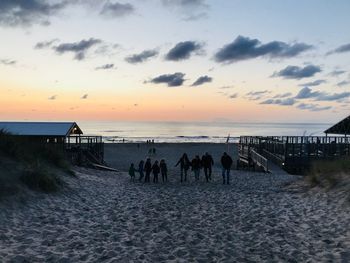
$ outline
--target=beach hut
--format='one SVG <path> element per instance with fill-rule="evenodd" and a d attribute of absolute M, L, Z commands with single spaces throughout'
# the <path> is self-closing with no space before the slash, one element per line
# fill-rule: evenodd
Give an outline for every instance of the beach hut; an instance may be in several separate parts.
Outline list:
<path fill-rule="evenodd" d="M 7 132 L 14 136 L 19 136 L 23 138 L 27 138 L 37 142 L 46 143 L 51 143 L 60 144 L 64 145 L 68 137 L 73 136 L 79 136 L 83 134 L 83 133 L 79 126 L 74 122 L 0 122 L 0 130 Z"/>
<path fill-rule="evenodd" d="M 45 144 L 64 151 L 70 159 L 81 159 L 83 156 L 95 163 L 103 163 L 104 155 L 104 146 L 101 136 L 83 136 L 83 132 L 76 122 L 0 122 L 0 130 L 8 133 L 12 136 L 17 136 L 21 139 L 29 141 L 35 144 Z"/>
<path fill-rule="evenodd" d="M 339 122 L 325 131 L 326 135 L 331 134 L 344 135 L 346 136 L 350 134 L 350 114 L 349 116 Z"/>

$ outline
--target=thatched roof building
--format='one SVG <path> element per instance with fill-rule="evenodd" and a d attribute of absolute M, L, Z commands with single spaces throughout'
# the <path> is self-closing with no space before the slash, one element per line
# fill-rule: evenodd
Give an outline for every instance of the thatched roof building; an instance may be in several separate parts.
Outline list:
<path fill-rule="evenodd" d="M 326 134 L 332 134 L 345 135 L 350 135 L 350 115 L 344 119 L 336 124 L 325 131 Z"/>

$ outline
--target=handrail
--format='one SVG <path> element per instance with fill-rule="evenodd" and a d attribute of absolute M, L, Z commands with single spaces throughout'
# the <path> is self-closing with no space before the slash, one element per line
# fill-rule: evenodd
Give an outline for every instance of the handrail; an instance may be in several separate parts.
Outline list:
<path fill-rule="evenodd" d="M 268 172 L 268 162 L 267 158 L 264 157 L 258 153 L 254 150 L 252 149 L 250 154 L 251 156 L 252 161 L 258 165 L 259 166 L 263 168 L 265 172 Z"/>

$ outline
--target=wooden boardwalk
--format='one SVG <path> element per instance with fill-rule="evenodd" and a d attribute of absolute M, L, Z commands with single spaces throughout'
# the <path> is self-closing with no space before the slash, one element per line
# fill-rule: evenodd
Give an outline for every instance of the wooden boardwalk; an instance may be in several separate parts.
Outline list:
<path fill-rule="evenodd" d="M 241 136 L 239 144 L 239 151 L 238 166 L 259 167 L 266 171 L 271 170 L 271 163 L 275 164 L 287 171 L 296 174 L 301 174 L 307 170 L 312 162 L 316 160 L 330 160 L 350 156 L 350 138 L 337 136 L 333 137 L 325 136 L 270 136 L 266 137 L 258 136 Z"/>

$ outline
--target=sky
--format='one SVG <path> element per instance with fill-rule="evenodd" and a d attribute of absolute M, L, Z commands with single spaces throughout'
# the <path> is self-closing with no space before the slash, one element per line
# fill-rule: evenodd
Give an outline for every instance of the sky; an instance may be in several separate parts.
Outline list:
<path fill-rule="evenodd" d="M 0 120 L 61 120 L 78 121 L 82 120 L 165 121 L 224 121 L 247 122 L 311 122 L 334 123 L 350 114 L 350 0 L 311 0 L 305 1 L 283 0 L 121 0 L 0 0 Z"/>

